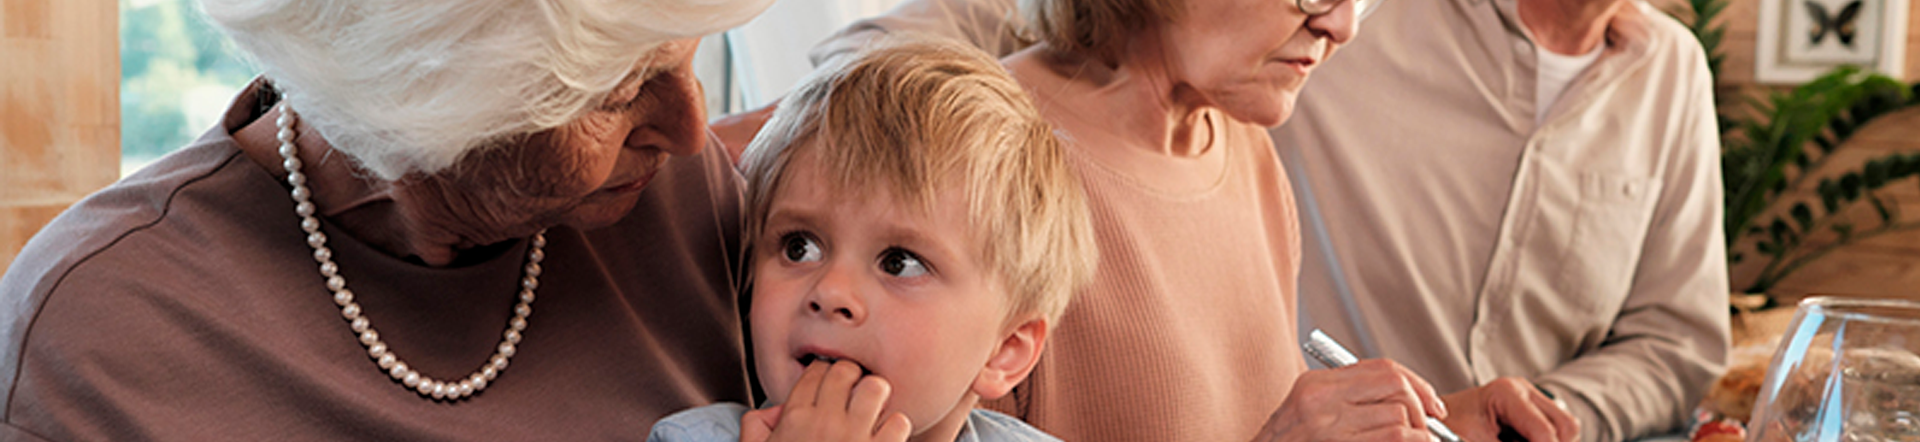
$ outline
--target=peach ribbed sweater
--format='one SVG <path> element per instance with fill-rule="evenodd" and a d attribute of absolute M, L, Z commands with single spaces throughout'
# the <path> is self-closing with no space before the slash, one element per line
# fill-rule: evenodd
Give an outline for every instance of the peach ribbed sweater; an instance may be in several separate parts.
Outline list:
<path fill-rule="evenodd" d="M 1136 149 L 1086 145 L 1069 139 L 1071 160 L 1087 191 L 1102 257 L 1094 285 L 1076 296 L 1032 377 L 1011 395 L 991 404 L 1068 441 L 1240 441 L 1249 440 L 1286 397 L 1294 380 L 1304 369 L 1295 334 L 1295 282 L 1298 274 L 1299 236 L 1293 197 L 1283 169 L 1264 129 L 1214 114 L 1214 140 L 1199 157 L 1177 158 Z"/>

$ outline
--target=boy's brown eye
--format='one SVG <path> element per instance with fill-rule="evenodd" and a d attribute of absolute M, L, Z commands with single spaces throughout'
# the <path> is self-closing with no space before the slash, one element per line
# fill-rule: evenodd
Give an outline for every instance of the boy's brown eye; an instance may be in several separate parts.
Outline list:
<path fill-rule="evenodd" d="M 924 275 L 928 273 L 925 263 L 912 253 L 901 249 L 893 248 L 883 252 L 878 264 L 884 272 L 895 277 L 910 278 Z"/>
<path fill-rule="evenodd" d="M 781 240 L 784 258 L 792 262 L 811 262 L 821 260 L 822 253 L 816 241 L 809 235 L 801 233 L 790 233 L 783 236 Z"/>

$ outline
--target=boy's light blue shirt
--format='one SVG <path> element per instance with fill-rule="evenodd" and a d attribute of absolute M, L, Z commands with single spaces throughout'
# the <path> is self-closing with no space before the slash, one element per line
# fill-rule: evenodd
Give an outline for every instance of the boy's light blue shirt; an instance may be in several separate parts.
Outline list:
<path fill-rule="evenodd" d="M 749 410 L 746 406 L 736 403 L 720 403 L 681 411 L 659 421 L 654 425 L 648 438 L 648 442 L 731 442 L 739 440 L 741 417 Z M 1060 442 L 1060 440 L 1008 415 L 988 410 L 974 408 L 954 442 Z"/>

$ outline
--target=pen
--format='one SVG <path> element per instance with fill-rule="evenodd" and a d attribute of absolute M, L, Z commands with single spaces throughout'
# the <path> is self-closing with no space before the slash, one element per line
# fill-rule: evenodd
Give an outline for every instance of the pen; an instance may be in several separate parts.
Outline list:
<path fill-rule="evenodd" d="M 1306 341 L 1302 343 L 1303 351 L 1307 354 L 1312 356 L 1330 368 L 1338 368 L 1347 366 L 1358 362 L 1357 358 L 1345 348 L 1317 328 L 1310 332 Z M 1443 442 L 1463 442 L 1459 437 L 1437 419 L 1431 416 L 1426 416 L 1426 426 L 1431 433 Z"/>

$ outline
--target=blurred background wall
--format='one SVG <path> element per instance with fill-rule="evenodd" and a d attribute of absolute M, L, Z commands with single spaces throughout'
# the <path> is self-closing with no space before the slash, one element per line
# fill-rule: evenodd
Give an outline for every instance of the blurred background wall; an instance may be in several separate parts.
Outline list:
<path fill-rule="evenodd" d="M 0 268 L 10 264 L 15 253 L 40 227 L 74 201 L 117 179 L 120 154 L 120 65 L 116 35 L 118 7 L 113 0 L 0 0 Z"/>

